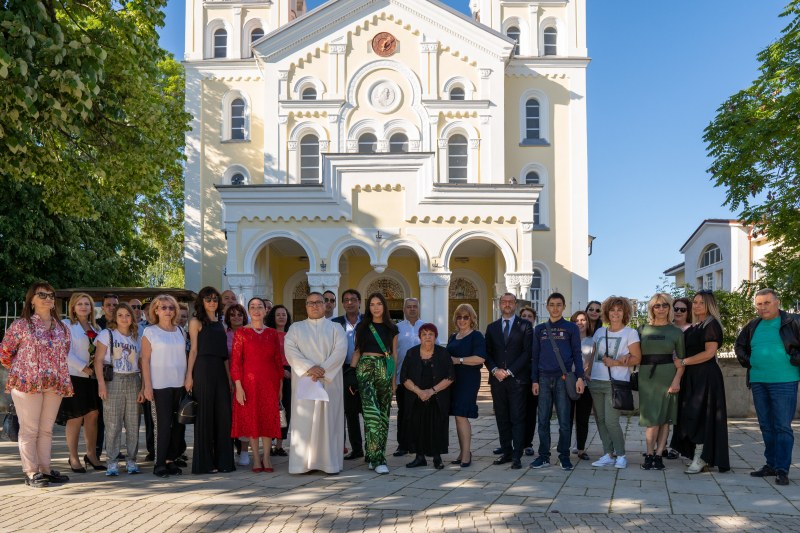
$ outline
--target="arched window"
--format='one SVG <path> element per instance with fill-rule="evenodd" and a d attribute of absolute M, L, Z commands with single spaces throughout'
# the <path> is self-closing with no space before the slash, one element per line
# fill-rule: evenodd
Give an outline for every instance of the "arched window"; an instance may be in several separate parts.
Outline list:
<path fill-rule="evenodd" d="M 533 271 L 532 280 L 530 288 L 530 296 L 531 306 L 536 312 L 538 317 L 547 316 L 544 314 L 543 301 L 543 279 L 541 271 L 535 269 Z"/>
<path fill-rule="evenodd" d="M 250 40 L 251 44 L 260 39 L 265 35 L 264 30 L 261 28 L 256 28 L 252 30 L 251 34 L 251 38 Z"/>
<path fill-rule="evenodd" d="M 365 154 L 371 154 L 376 153 L 377 149 L 377 138 L 375 134 L 371 133 L 364 133 L 359 137 L 358 142 L 358 153 Z"/>
<path fill-rule="evenodd" d="M 702 255 L 700 267 L 703 268 L 722 261 L 721 250 L 716 244 L 712 244 L 707 246 Z"/>
<path fill-rule="evenodd" d="M 465 100 L 465 92 L 464 88 L 460 87 L 454 87 L 450 90 L 449 97 L 450 100 Z"/>
<path fill-rule="evenodd" d="M 525 110 L 526 132 L 525 139 L 539 139 L 541 131 L 540 126 L 540 105 L 538 99 L 532 98 L 526 102 Z"/>
<path fill-rule="evenodd" d="M 448 181 L 451 183 L 467 183 L 468 169 L 468 143 L 466 138 L 460 134 L 455 134 L 448 139 Z"/>
<path fill-rule="evenodd" d="M 214 51 L 213 58 L 227 58 L 227 31 L 224 29 L 217 29 L 214 34 Z"/>
<path fill-rule="evenodd" d="M 246 128 L 245 119 L 245 101 L 241 98 L 236 98 L 231 104 L 231 128 L 230 139 L 235 140 L 244 140 Z"/>
<path fill-rule="evenodd" d="M 319 183 L 320 179 L 319 144 L 319 139 L 316 135 L 310 134 L 303 137 L 300 142 L 300 183 Z"/>
<path fill-rule="evenodd" d="M 543 33 L 544 41 L 544 56 L 553 56 L 557 55 L 557 32 L 556 28 L 552 27 L 546 27 Z"/>
<path fill-rule="evenodd" d="M 301 95 L 301 99 L 304 100 L 316 100 L 317 98 L 317 93 L 316 88 L 312 87 L 308 87 L 303 90 Z"/>
<path fill-rule="evenodd" d="M 541 183 L 539 174 L 535 171 L 531 171 L 526 174 L 524 183 L 537 185 Z M 541 200 L 538 198 L 534 204 L 533 221 L 534 225 L 540 225 L 541 221 L 540 206 Z"/>
<path fill-rule="evenodd" d="M 243 185 L 245 182 L 245 176 L 241 173 L 235 173 L 231 178 L 231 185 Z"/>
<path fill-rule="evenodd" d="M 506 36 L 515 41 L 515 45 L 513 51 L 513 55 L 520 55 L 520 40 L 521 32 L 519 27 L 515 26 L 510 26 L 506 31 Z"/>
<path fill-rule="evenodd" d="M 524 183 L 527 184 L 540 184 L 540 178 L 539 174 L 535 171 L 531 171 L 526 174 Z"/>
<path fill-rule="evenodd" d="M 409 150 L 409 144 L 407 135 L 403 133 L 395 133 L 390 137 L 389 146 L 391 153 L 407 153 Z"/>

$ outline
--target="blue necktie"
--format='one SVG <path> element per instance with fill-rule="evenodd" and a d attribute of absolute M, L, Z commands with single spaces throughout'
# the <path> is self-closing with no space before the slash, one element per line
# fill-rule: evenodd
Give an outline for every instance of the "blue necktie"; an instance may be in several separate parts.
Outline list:
<path fill-rule="evenodd" d="M 507 342 L 509 338 L 510 330 L 510 322 L 507 318 L 504 321 L 503 336 L 504 334 L 504 341 Z"/>

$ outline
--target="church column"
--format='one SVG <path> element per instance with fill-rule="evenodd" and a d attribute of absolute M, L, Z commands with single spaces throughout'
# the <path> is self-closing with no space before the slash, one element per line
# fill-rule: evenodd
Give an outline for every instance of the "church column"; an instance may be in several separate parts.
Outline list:
<path fill-rule="evenodd" d="M 341 100 L 345 98 L 346 81 L 345 76 L 345 54 L 347 45 L 340 43 L 329 43 L 328 47 L 330 56 L 329 75 L 328 81 L 329 99 L 337 99 Z"/>
<path fill-rule="evenodd" d="M 434 321 L 434 315 L 428 316 L 427 310 L 433 310 L 434 298 L 434 288 L 433 281 L 431 278 L 431 273 L 425 272 L 419 272 L 418 277 L 420 289 L 420 312 L 423 313 L 423 308 L 425 311 L 425 316 L 421 318 L 426 321 Z"/>
<path fill-rule="evenodd" d="M 253 274 L 229 273 L 227 277 L 229 288 L 236 294 L 238 302 L 245 306 L 246 306 L 250 298 L 254 297 L 255 276 Z"/>
<path fill-rule="evenodd" d="M 228 58 L 237 59 L 241 59 L 242 55 L 242 38 L 243 40 L 242 31 L 242 7 L 235 7 L 233 10 L 233 15 L 231 43 L 228 53 Z"/>
<path fill-rule="evenodd" d="M 445 342 L 447 335 L 449 320 L 449 285 L 452 272 L 448 272 L 424 273 L 419 274 L 422 295 L 429 291 L 428 287 L 432 288 L 433 296 L 433 306 L 428 306 L 427 309 L 433 309 L 433 314 L 427 318 L 435 324 L 440 333 L 438 342 Z"/>
<path fill-rule="evenodd" d="M 540 55 L 539 46 L 539 7 L 536 3 L 530 4 L 529 15 L 529 26 L 530 30 L 529 43 L 527 50 L 529 50 L 528 55 L 536 57 Z"/>
<path fill-rule="evenodd" d="M 420 63 L 422 66 L 420 74 L 423 94 L 424 99 L 439 99 L 439 85 L 438 42 L 422 42 L 420 45 L 421 59 Z"/>
<path fill-rule="evenodd" d="M 337 295 L 337 302 L 338 300 L 338 294 L 340 277 L 340 273 L 314 272 L 308 272 L 307 274 L 308 282 L 310 290 L 323 293 L 328 290 Z"/>

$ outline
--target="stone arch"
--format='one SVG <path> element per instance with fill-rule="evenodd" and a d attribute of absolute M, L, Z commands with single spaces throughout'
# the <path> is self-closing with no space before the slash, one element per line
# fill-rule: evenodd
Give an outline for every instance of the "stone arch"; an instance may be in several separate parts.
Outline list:
<path fill-rule="evenodd" d="M 334 243 L 329 254 L 329 273 L 339 273 L 339 263 L 343 254 L 348 248 L 353 247 L 361 249 L 367 253 L 370 259 L 370 264 L 374 266 L 380 264 L 374 247 L 368 242 L 352 236 L 347 236 Z"/>
<path fill-rule="evenodd" d="M 284 230 L 276 230 L 265 233 L 257 238 L 250 244 L 244 257 L 243 265 L 243 272 L 247 274 L 255 274 L 256 268 L 256 259 L 259 253 L 270 241 L 280 238 L 285 238 L 294 242 L 303 248 L 309 260 L 309 265 L 315 265 L 319 264 L 319 255 L 309 241 L 300 232 L 292 232 Z"/>
<path fill-rule="evenodd" d="M 413 240 L 403 239 L 397 239 L 399 240 L 394 240 L 381 251 L 380 260 L 380 264 L 388 264 L 388 260 L 394 252 L 400 249 L 405 248 L 409 249 L 416 253 L 418 259 L 420 264 L 420 272 L 426 272 L 430 271 L 430 260 L 428 251 L 419 243 Z"/>
<path fill-rule="evenodd" d="M 476 91 L 474 86 L 470 80 L 463 76 L 453 76 L 443 85 L 443 93 L 449 97 L 451 90 L 456 87 L 460 87 L 464 90 L 465 96 L 465 100 L 472 100 Z"/>
<path fill-rule="evenodd" d="M 459 244 L 471 239 L 482 239 L 496 245 L 501 252 L 505 261 L 506 272 L 515 272 L 517 269 L 517 260 L 512 248 L 505 239 L 493 233 L 482 230 L 470 230 L 452 235 L 443 246 L 442 255 L 444 265 L 449 265 L 453 253 Z"/>

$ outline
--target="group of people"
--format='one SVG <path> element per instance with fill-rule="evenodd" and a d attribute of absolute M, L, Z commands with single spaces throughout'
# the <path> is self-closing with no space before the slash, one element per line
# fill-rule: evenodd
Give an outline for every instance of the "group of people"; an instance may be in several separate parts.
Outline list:
<path fill-rule="evenodd" d="M 22 316 L 10 325 L 0 346 L 0 362 L 10 370 L 7 385 L 20 420 L 19 447 L 26 484 L 37 488 L 69 480 L 51 466 L 52 427 L 57 422 L 65 424 L 71 471 L 104 470 L 107 476 L 137 473 L 140 411 L 144 412 L 148 453 L 155 476 L 168 477 L 187 467 L 185 428 L 177 415 L 188 392 L 196 402 L 191 473 L 229 472 L 250 465 L 253 472 L 274 472 L 270 456 L 287 455 L 283 439 L 290 439 L 288 472 L 296 474 L 317 470 L 337 475 L 346 461 L 362 458 L 378 474 L 389 473 L 386 457 L 392 397 L 398 403 L 396 456 L 414 455 L 407 468 L 425 467 L 429 456 L 435 469 L 444 469 L 443 455 L 449 453 L 449 419 L 454 416 L 459 450 L 451 464 L 467 469 L 473 461 L 471 420 L 477 418 L 482 366 L 487 368 L 499 438 L 494 464 L 522 468 L 522 456 L 536 456 L 529 467 L 536 469 L 551 466 L 551 415 L 554 408 L 558 425 L 557 457 L 560 468 L 571 471 L 572 427 L 577 434 L 573 453 L 581 460 L 590 460 L 586 447 L 590 417 L 594 414 L 604 453 L 591 466 L 627 468 L 628 460 L 618 401 L 635 375 L 638 379 L 640 425 L 646 428 L 646 447 L 641 469 L 664 470 L 664 458 L 688 457 L 690 475 L 715 467 L 724 473 L 729 467 L 724 381 L 715 357 L 723 339 L 718 307 L 711 291 L 700 291 L 690 300 L 659 293 L 649 300 L 647 325 L 629 328 L 633 308 L 627 298 L 613 296 L 564 318 L 566 299 L 559 293 L 550 294 L 545 305 L 549 316 L 539 324 L 534 308 L 519 308 L 516 296 L 508 292 L 499 298 L 500 316 L 481 333 L 474 307 L 461 303 L 452 316 L 454 331 L 441 346 L 437 326 L 420 319 L 420 301 L 408 297 L 403 305 L 404 319 L 395 325 L 383 294 L 369 294 L 363 315 L 359 291 L 349 288 L 341 294 L 344 315 L 334 317 L 337 294 L 311 292 L 305 300 L 307 319 L 293 323 L 287 307 L 254 297 L 243 307 L 232 292 L 206 287 L 199 292 L 192 315 L 169 294 L 151 300 L 145 321 L 141 301 L 122 302 L 108 294 L 102 302 L 103 316 L 95 321 L 93 299 L 85 292 L 71 296 L 66 320 L 60 321 L 52 286 L 42 281 L 29 288 Z M 767 288 L 756 295 L 758 318 L 744 328 L 736 344 L 737 357 L 747 369 L 766 449 L 766 464 L 754 476 L 775 476 L 777 484 L 787 484 L 793 439 L 791 428 L 800 370 L 800 318 L 782 311 L 775 292 Z M 77 448 L 82 427 L 87 450 L 81 463 Z M 121 453 L 122 428 L 126 435 L 126 454 Z M 538 421 L 538 451 L 532 447 Z M 107 463 L 99 461 L 104 447 Z"/>

